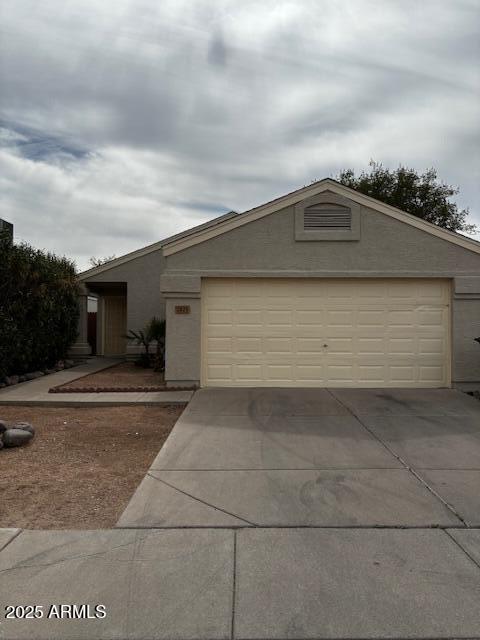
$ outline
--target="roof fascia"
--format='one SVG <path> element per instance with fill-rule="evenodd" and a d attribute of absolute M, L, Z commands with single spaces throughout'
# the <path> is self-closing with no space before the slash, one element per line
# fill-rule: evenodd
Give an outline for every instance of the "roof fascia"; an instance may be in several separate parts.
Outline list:
<path fill-rule="evenodd" d="M 320 181 L 242 213 L 235 218 L 224 221 L 212 228 L 201 229 L 179 239 L 171 239 L 164 244 L 163 251 L 164 255 L 168 256 L 211 239 L 283 209 L 311 196 L 316 195 L 328 190 L 348 198 L 358 203 L 430 234 L 474 252 L 480 254 L 480 242 L 447 230 L 373 198 L 360 193 L 330 178 L 326 178 Z"/>

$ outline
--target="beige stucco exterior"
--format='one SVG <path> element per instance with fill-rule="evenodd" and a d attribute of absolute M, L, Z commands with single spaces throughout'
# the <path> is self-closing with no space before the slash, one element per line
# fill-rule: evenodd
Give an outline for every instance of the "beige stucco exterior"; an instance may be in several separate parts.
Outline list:
<path fill-rule="evenodd" d="M 167 307 L 167 324 L 168 328 L 166 378 L 176 385 L 183 380 L 200 380 L 201 362 L 198 331 L 192 332 L 189 345 L 185 344 L 184 333 L 178 328 L 183 322 L 192 327 L 201 326 L 200 305 L 193 305 L 191 316 L 175 316 L 173 309 L 188 294 L 192 300 L 200 298 L 202 278 L 220 277 L 365 278 L 438 278 L 451 280 L 452 376 L 452 384 L 480 382 L 480 354 L 472 339 L 480 334 L 480 254 L 364 206 L 360 207 L 360 236 L 358 241 L 332 241 L 302 242 L 295 239 L 295 206 L 291 205 L 271 214 L 166 256 L 165 270 L 161 280 L 161 291 L 170 298 Z M 181 364 L 176 354 L 181 351 Z M 176 340 L 176 335 L 182 335 L 181 341 Z M 183 294 L 175 294 L 181 287 Z"/>
<path fill-rule="evenodd" d="M 108 355 L 109 349 L 107 319 L 105 308 L 106 297 L 124 295 L 126 308 L 126 329 L 137 331 L 143 328 L 152 317 L 166 319 L 166 300 L 160 289 L 160 278 L 165 268 L 165 259 L 163 253 L 163 247 L 166 242 L 184 237 L 191 231 L 178 234 L 172 237 L 113 260 L 99 267 L 93 268 L 81 274 L 82 291 L 98 298 L 97 325 L 97 355 Z M 74 346 L 73 352 L 83 356 L 87 354 L 89 349 L 86 343 L 86 332 L 84 316 L 86 309 L 84 298 L 81 299 L 81 319 L 79 327 L 79 339 L 81 343 Z M 135 358 L 143 349 L 131 340 L 125 342 L 125 351 L 123 355 L 129 358 Z M 193 231 L 199 231 L 213 226 L 236 215 L 233 211 L 194 228 Z"/>
<path fill-rule="evenodd" d="M 153 316 L 165 319 L 165 300 L 160 291 L 160 278 L 165 266 L 165 261 L 161 248 L 157 250 L 96 274 L 84 281 L 85 285 L 100 295 L 99 303 L 101 308 L 103 297 L 107 298 L 113 294 L 118 295 L 114 285 L 124 285 L 124 295 L 126 299 L 126 329 L 140 330 Z M 105 333 L 108 330 L 106 326 L 100 326 L 97 330 L 100 345 L 99 353 L 107 355 L 105 344 L 106 340 Z M 130 342 L 126 348 L 125 355 L 132 356 L 140 352 L 141 347 Z"/>
<path fill-rule="evenodd" d="M 444 230 L 353 192 L 327 180 L 269 203 L 244 214 L 229 216 L 161 243 L 118 264 L 114 263 L 99 273 L 87 273 L 82 282 L 93 290 L 119 283 L 126 285 L 127 328 L 138 329 L 154 315 L 167 318 L 166 379 L 169 385 L 201 383 L 202 339 L 201 303 L 202 281 L 209 278 L 384 279 L 441 279 L 448 283 L 450 293 L 451 384 L 480 384 L 480 349 L 472 339 L 480 335 L 480 244 Z M 338 236 L 311 238 L 299 232 L 299 212 L 303 202 L 315 202 L 315 193 L 325 201 L 351 202 L 357 225 L 355 233 L 345 240 Z M 174 309 L 189 306 L 189 313 L 179 314 Z M 129 353 L 136 351 L 129 345 Z"/>

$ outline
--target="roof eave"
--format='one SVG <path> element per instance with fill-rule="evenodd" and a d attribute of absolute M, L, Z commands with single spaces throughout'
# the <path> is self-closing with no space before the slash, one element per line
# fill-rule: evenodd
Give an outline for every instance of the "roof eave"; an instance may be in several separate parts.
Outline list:
<path fill-rule="evenodd" d="M 326 178 L 317 182 L 240 214 L 235 220 L 227 220 L 219 224 L 213 229 L 205 229 L 192 233 L 187 238 L 173 239 L 164 244 L 163 252 L 166 257 L 178 252 L 266 216 L 292 205 L 312 195 L 316 195 L 327 190 L 343 195 L 360 204 L 378 211 L 430 234 L 474 252 L 480 254 L 480 242 L 447 230 L 385 203 L 347 187 L 331 178 Z"/>
<path fill-rule="evenodd" d="M 119 266 L 137 258 L 142 257 L 160 249 L 170 242 L 177 241 L 195 233 L 202 229 L 210 228 L 227 220 L 238 215 L 236 211 L 231 211 L 207 222 L 171 236 L 121 256 L 101 265 L 89 269 L 78 274 L 76 278 L 80 281 L 84 281 L 111 269 Z"/>

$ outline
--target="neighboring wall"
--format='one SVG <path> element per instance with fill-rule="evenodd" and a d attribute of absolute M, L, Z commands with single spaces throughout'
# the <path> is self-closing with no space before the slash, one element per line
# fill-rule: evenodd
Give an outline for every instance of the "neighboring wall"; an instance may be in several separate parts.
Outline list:
<path fill-rule="evenodd" d="M 135 330 L 141 329 L 152 316 L 165 318 L 165 301 L 160 291 L 160 277 L 164 268 L 165 260 L 160 249 L 151 253 L 133 259 L 125 263 L 107 270 L 98 275 L 94 275 L 83 281 L 88 286 L 89 282 L 94 283 L 106 283 L 125 282 L 127 286 L 127 328 Z M 128 353 L 137 353 L 141 349 L 129 344 Z"/>
<path fill-rule="evenodd" d="M 473 340 L 480 332 L 480 255 L 436 237 L 368 208 L 361 208 L 361 236 L 359 241 L 341 242 L 326 241 L 312 242 L 295 242 L 294 207 L 289 207 L 280 211 L 167 257 L 161 288 L 167 299 L 167 381 L 198 380 L 200 376 L 200 278 L 211 276 L 382 277 L 441 277 L 454 279 L 452 311 L 453 351 L 452 381 L 480 382 L 480 348 Z M 190 316 L 174 315 L 174 305 L 185 304 L 187 300 L 193 301 Z"/>

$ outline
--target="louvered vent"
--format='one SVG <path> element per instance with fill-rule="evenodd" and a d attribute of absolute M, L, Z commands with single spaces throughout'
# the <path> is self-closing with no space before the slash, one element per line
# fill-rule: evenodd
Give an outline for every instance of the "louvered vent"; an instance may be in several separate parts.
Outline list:
<path fill-rule="evenodd" d="M 350 208 L 332 204 L 320 204 L 313 205 L 304 209 L 304 231 L 341 230 L 351 230 L 351 212 Z"/>

